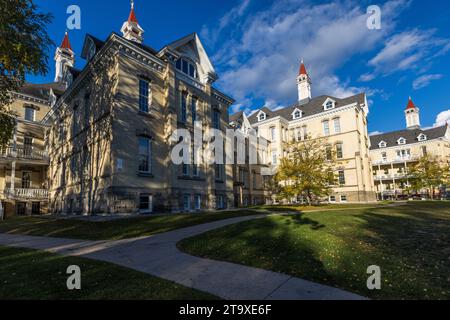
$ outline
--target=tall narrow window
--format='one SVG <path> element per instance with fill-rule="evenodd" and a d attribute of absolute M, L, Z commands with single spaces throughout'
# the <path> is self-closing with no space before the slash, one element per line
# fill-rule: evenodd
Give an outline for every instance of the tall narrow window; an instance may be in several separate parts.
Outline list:
<path fill-rule="evenodd" d="M 219 111 L 215 110 L 213 112 L 213 128 L 220 130 L 220 117 L 221 115 Z"/>
<path fill-rule="evenodd" d="M 79 109 L 79 105 L 77 101 L 74 105 L 73 109 L 72 120 L 72 138 L 78 134 L 78 124 L 79 118 L 78 120 Z"/>
<path fill-rule="evenodd" d="M 272 165 L 277 165 L 277 154 L 276 152 L 272 152 Z"/>
<path fill-rule="evenodd" d="M 335 118 L 334 120 L 333 118 L 334 125 L 334 129 L 335 133 L 341 133 L 341 131 L 340 118 Z"/>
<path fill-rule="evenodd" d="M 195 195 L 194 198 L 194 206 L 195 210 L 200 210 L 201 208 L 201 196 L 199 195 Z"/>
<path fill-rule="evenodd" d="M 327 145 L 326 148 L 326 159 L 329 161 L 333 160 L 332 159 L 332 147 L 329 145 Z"/>
<path fill-rule="evenodd" d="M 302 132 L 301 137 L 302 135 L 302 140 L 306 140 L 307 138 L 307 127 L 306 125 L 302 127 Z"/>
<path fill-rule="evenodd" d="M 88 94 L 86 94 L 84 98 L 84 125 L 86 129 L 89 125 L 90 119 L 90 95 Z"/>
<path fill-rule="evenodd" d="M 25 120 L 30 121 L 35 121 L 35 109 L 31 107 L 25 107 L 25 117 L 24 115 Z"/>
<path fill-rule="evenodd" d="M 139 164 L 138 169 L 140 172 L 149 173 L 151 172 L 151 140 L 147 138 L 143 137 L 140 137 L 139 140 L 139 160 L 138 158 Z"/>
<path fill-rule="evenodd" d="M 33 139 L 32 137 L 26 136 L 24 138 L 24 148 L 23 152 L 25 157 L 30 157 L 32 153 Z"/>
<path fill-rule="evenodd" d="M 192 121 L 193 125 L 197 119 L 197 100 L 196 98 L 192 98 L 191 105 L 191 109 Z"/>
<path fill-rule="evenodd" d="M 420 147 L 422 148 L 422 154 L 423 156 L 427 156 L 427 147 L 425 146 Z"/>
<path fill-rule="evenodd" d="M 343 145 L 342 143 L 338 143 L 337 145 L 336 143 L 336 155 L 337 159 L 342 159 L 343 157 Z"/>
<path fill-rule="evenodd" d="M 22 173 L 22 188 L 25 189 L 30 189 L 31 187 L 31 172 L 25 171 L 23 172 Z"/>
<path fill-rule="evenodd" d="M 183 207 L 185 211 L 189 211 L 191 208 L 190 200 L 190 196 L 189 194 L 185 194 L 183 197 Z"/>
<path fill-rule="evenodd" d="M 139 110 L 142 112 L 148 113 L 149 109 L 149 86 L 150 86 L 148 81 L 143 79 L 139 79 Z"/>
<path fill-rule="evenodd" d="M 326 120 L 322 122 L 323 126 L 323 132 L 325 136 L 326 136 L 330 135 L 330 131 L 329 122 L 330 121 Z"/>
<path fill-rule="evenodd" d="M 339 185 L 345 185 L 345 172 L 342 170 L 338 172 Z"/>
<path fill-rule="evenodd" d="M 271 127 L 270 129 L 271 133 L 271 138 L 272 142 L 276 140 L 276 129 L 275 127 Z"/>
<path fill-rule="evenodd" d="M 183 93 L 181 95 L 181 104 L 180 108 L 181 108 L 180 112 L 181 122 L 184 123 L 186 122 L 187 118 L 187 94 Z"/>

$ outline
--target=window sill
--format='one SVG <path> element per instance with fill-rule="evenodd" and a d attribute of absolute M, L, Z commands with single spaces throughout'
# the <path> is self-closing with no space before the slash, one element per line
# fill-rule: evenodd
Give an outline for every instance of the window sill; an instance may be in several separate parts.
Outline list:
<path fill-rule="evenodd" d="M 147 172 L 142 172 L 138 171 L 137 175 L 140 177 L 148 177 L 152 178 L 155 176 L 151 173 Z"/>
<path fill-rule="evenodd" d="M 139 109 L 138 114 L 145 117 L 152 118 L 153 116 L 152 111 L 146 112 L 140 110 Z"/>
<path fill-rule="evenodd" d="M 194 176 L 186 176 L 188 175 L 184 176 L 184 175 L 182 176 L 178 176 L 179 181 L 180 180 L 184 180 L 201 181 L 205 181 L 205 179 L 200 177 Z"/>

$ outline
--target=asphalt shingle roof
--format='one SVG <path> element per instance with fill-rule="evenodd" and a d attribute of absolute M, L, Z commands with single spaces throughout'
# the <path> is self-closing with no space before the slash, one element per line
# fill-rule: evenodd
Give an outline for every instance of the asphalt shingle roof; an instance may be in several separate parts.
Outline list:
<path fill-rule="evenodd" d="M 274 111 L 271 110 L 266 107 L 264 107 L 250 115 L 248 118 L 251 124 L 254 124 L 258 122 L 257 116 L 260 110 L 266 113 L 266 119 L 274 118 L 275 117 L 280 116 L 284 118 L 289 121 L 293 120 L 292 114 L 296 108 L 297 108 L 303 112 L 302 117 L 306 117 L 318 114 L 325 112 L 322 106 L 327 99 L 330 98 L 336 102 L 335 107 L 336 109 L 353 103 L 357 103 L 359 105 L 365 103 L 365 93 L 361 93 L 347 98 L 341 99 L 335 97 L 322 95 L 314 98 L 308 101 L 303 101 L 297 102 L 291 106 Z"/>
<path fill-rule="evenodd" d="M 398 146 L 397 141 L 401 138 L 406 139 L 406 145 L 416 143 L 418 142 L 418 138 L 421 133 L 426 134 L 427 140 L 431 140 L 443 137 L 445 136 L 447 130 L 447 126 L 445 124 L 444 126 L 428 129 L 407 129 L 386 133 L 382 134 L 374 135 L 370 137 L 371 145 L 371 150 L 380 149 L 379 144 L 383 141 L 387 143 L 386 147 Z"/>

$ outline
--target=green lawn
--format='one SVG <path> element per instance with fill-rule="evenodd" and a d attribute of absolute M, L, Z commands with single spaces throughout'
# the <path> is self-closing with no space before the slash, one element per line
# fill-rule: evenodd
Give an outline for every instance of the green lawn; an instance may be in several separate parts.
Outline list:
<path fill-rule="evenodd" d="M 194 225 L 241 216 L 248 216 L 258 212 L 251 210 L 243 210 L 241 211 L 234 211 L 215 213 L 186 214 L 153 216 L 131 218 L 109 221 L 97 222 L 73 219 L 60 219 L 48 217 L 16 217 L 10 218 L 0 223 L 0 233 L 21 234 L 39 236 L 62 237 L 78 239 L 99 240 L 115 240 L 145 236 L 169 231 Z"/>
<path fill-rule="evenodd" d="M 78 257 L 65 257 L 36 250 L 0 247 L 0 300 L 11 299 L 37 299 L 41 300 L 52 299 L 96 299 L 153 299 L 157 300 L 188 299 L 218 299 L 214 296 L 136 271 L 104 262 L 100 262 Z M 69 265 L 78 265 L 81 270 L 81 290 L 68 290 L 66 286 L 67 277 L 66 270 Z"/>
<path fill-rule="evenodd" d="M 402 206 L 303 213 L 289 216 L 272 216 L 262 219 L 245 222 L 209 232 L 180 242 L 179 246 L 182 250 L 195 255 L 213 259 L 233 262 L 267 269 L 342 288 L 375 299 L 450 299 L 450 203 L 436 202 L 415 202 Z M 378 291 L 369 291 L 366 286 L 367 276 L 366 272 L 369 265 L 377 265 L 381 267 L 382 275 L 382 289 Z"/>

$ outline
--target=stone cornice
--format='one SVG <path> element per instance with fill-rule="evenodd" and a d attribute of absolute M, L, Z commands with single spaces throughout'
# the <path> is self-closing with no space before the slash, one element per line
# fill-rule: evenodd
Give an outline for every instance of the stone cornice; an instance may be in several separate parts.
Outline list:
<path fill-rule="evenodd" d="M 50 106 L 51 104 L 49 100 L 46 100 L 38 98 L 28 95 L 18 92 L 12 92 L 12 95 L 17 98 L 24 99 L 22 100 L 33 102 L 42 104 Z"/>

